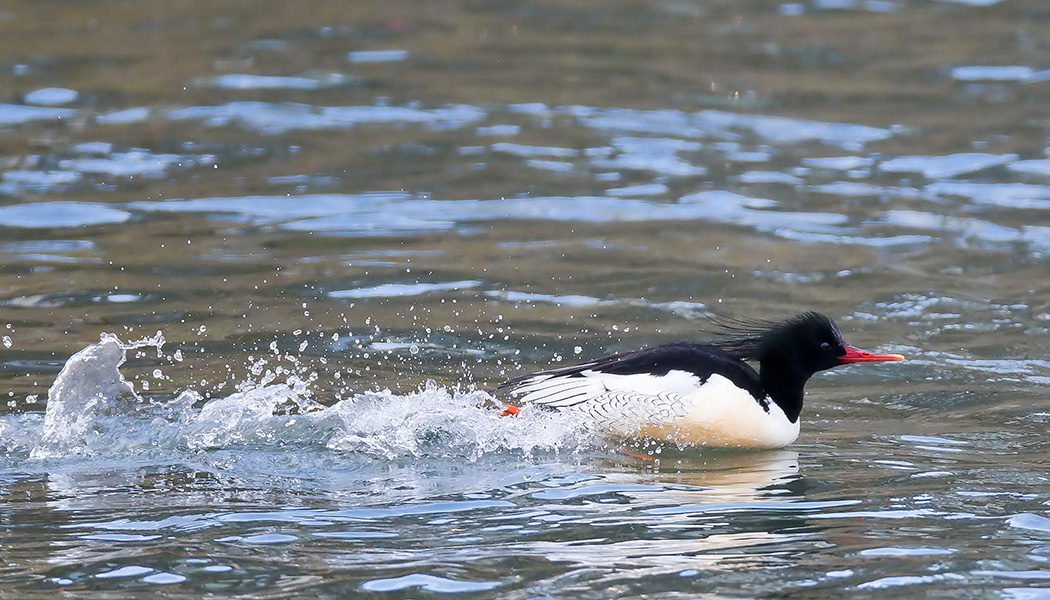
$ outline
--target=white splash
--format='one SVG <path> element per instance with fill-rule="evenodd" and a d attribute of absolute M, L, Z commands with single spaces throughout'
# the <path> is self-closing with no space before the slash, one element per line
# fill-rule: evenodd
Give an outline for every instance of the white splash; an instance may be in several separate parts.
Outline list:
<path fill-rule="evenodd" d="M 90 346 L 73 355 L 66 363 L 51 387 L 39 443 L 31 451 L 30 458 L 47 458 L 85 452 L 97 444 L 106 444 L 102 439 L 106 432 L 105 419 L 133 412 L 141 402 L 131 385 L 124 378 L 118 369 L 125 361 L 127 349 L 154 345 L 159 351 L 165 340 L 159 331 L 156 336 L 130 345 L 125 345 L 113 335 L 103 334 L 99 343 Z"/>
<path fill-rule="evenodd" d="M 487 455 L 531 456 L 537 453 L 571 453 L 602 446 L 599 437 L 574 416 L 530 410 L 512 418 L 499 417 L 502 404 L 485 391 L 449 389 L 431 382 L 416 392 L 400 395 L 387 390 L 355 394 L 330 406 L 315 400 L 309 384 L 314 378 L 288 372 L 285 382 L 245 383 L 237 393 L 207 401 L 195 390 L 187 390 L 170 400 L 141 397 L 119 371 L 128 350 L 154 346 L 161 358 L 164 340 L 160 332 L 154 337 L 126 345 L 113 335 L 103 334 L 101 341 L 82 350 L 69 359 L 51 387 L 44 420 L 24 416 L 0 418 L 0 447 L 15 453 L 28 452 L 30 460 L 96 457 L 175 460 L 222 450 L 242 453 L 257 450 L 308 449 L 330 455 L 374 459 L 437 457 L 475 461 Z"/>

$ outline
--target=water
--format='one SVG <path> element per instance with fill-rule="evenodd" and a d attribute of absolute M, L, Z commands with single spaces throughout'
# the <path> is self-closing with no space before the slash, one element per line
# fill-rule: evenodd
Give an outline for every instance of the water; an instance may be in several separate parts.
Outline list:
<path fill-rule="evenodd" d="M 668 598 L 869 597 L 1050 598 L 1050 485 L 1046 474 L 1050 332 L 1046 256 L 1050 250 L 1046 9 L 1035 1 L 826 1 L 772 3 L 671 2 L 625 5 L 506 3 L 296 7 L 294 3 L 200 6 L 8 2 L 0 14 L 0 167 L 0 398 L 0 595 L 333 597 Z M 497 383 L 524 372 L 669 340 L 696 338 L 710 314 L 781 317 L 812 308 L 835 317 L 851 344 L 909 357 L 905 364 L 845 366 L 810 381 L 800 440 L 782 451 L 740 453 L 612 444 L 570 416 L 528 413 L 501 419 Z"/>

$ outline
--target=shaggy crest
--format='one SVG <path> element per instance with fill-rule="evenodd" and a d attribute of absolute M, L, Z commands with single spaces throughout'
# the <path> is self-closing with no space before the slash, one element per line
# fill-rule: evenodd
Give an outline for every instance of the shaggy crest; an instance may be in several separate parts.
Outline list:
<path fill-rule="evenodd" d="M 706 343 L 717 347 L 736 359 L 761 361 L 771 349 L 775 348 L 786 339 L 804 339 L 813 337 L 823 339 L 842 339 L 837 327 L 831 319 L 824 315 L 813 311 L 806 311 L 782 321 L 720 317 L 712 319 L 713 327 L 704 331 L 717 337 Z"/>

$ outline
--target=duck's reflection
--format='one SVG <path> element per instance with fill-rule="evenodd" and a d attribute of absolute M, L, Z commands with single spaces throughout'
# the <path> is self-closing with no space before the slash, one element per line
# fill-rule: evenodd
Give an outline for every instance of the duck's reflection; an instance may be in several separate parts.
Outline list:
<path fill-rule="evenodd" d="M 615 459 L 615 463 L 635 463 L 642 468 L 629 473 L 622 471 L 609 477 L 631 479 L 664 486 L 666 494 L 708 498 L 712 501 L 749 501 L 790 493 L 787 484 L 800 479 L 799 452 L 792 450 L 756 451 L 682 451 L 665 449 L 645 461 L 631 456 Z"/>

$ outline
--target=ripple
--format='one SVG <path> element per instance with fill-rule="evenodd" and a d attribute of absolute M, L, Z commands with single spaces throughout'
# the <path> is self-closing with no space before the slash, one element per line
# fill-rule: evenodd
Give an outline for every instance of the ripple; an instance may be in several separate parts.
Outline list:
<path fill-rule="evenodd" d="M 1001 590 L 1003 600 L 1050 600 L 1050 589 L 1044 588 L 1005 588 Z"/>
<path fill-rule="evenodd" d="M 843 181 L 839 181 L 826 184 L 811 186 L 806 189 L 818 193 L 849 197 L 878 197 L 884 195 L 886 192 L 885 188 L 877 185 L 864 183 Z"/>
<path fill-rule="evenodd" d="M 862 125 L 795 119 L 786 117 L 732 113 L 712 110 L 706 110 L 695 114 L 696 121 L 716 131 L 724 131 L 736 128 L 748 130 L 762 139 L 776 143 L 797 143 L 809 141 L 818 141 L 831 145 L 847 148 L 858 148 L 868 143 L 889 139 L 892 135 L 891 130 Z"/>
<path fill-rule="evenodd" d="M 462 501 L 434 502 L 425 502 L 378 508 L 360 508 L 336 510 L 324 513 L 326 518 L 339 519 L 367 520 L 386 519 L 408 516 L 427 516 L 458 513 L 481 510 L 508 508 L 513 508 L 515 504 L 502 500 L 464 500 Z"/>
<path fill-rule="evenodd" d="M 660 492 L 665 488 L 655 486 L 637 485 L 598 484 L 569 489 L 559 488 L 543 490 L 532 493 L 533 498 L 549 500 L 569 500 L 584 497 L 597 496 L 609 494 L 631 494 L 643 492 Z"/>
<path fill-rule="evenodd" d="M 475 280 L 435 283 L 399 284 L 394 283 L 362 288 L 339 290 L 332 291 L 327 294 L 330 298 L 347 299 L 389 298 L 413 296 L 442 291 L 452 291 L 472 288 L 480 286 L 483 282 Z"/>
<path fill-rule="evenodd" d="M 604 301 L 598 298 L 579 295 L 555 295 L 499 290 L 485 292 L 486 296 L 493 297 L 507 302 L 528 304 L 537 303 L 553 304 L 562 307 L 587 307 L 615 303 L 615 301 Z"/>
<path fill-rule="evenodd" d="M 969 445 L 970 442 L 962 440 L 954 440 L 941 437 L 912 435 L 901 435 L 899 439 L 903 441 L 931 445 L 947 445 L 951 446 L 962 445 Z"/>
<path fill-rule="evenodd" d="M 87 202 L 71 202 L 57 201 L 55 202 L 41 202 L 0 207 L 0 226 L 41 229 L 60 227 L 81 227 L 126 222 L 131 218 L 131 214 L 106 204 Z"/>
<path fill-rule="evenodd" d="M 1030 513 L 1023 513 L 1009 516 L 1006 521 L 1009 526 L 1017 528 L 1042 532 L 1046 533 L 1050 533 L 1050 519 L 1043 516 Z"/>
<path fill-rule="evenodd" d="M 109 571 L 98 573 L 94 575 L 95 578 L 104 579 L 114 578 L 137 577 L 154 571 L 154 569 L 148 567 L 131 565 L 133 566 L 125 566 Z"/>
<path fill-rule="evenodd" d="M 949 573 L 937 573 L 939 574 L 912 576 L 890 576 L 862 583 L 858 585 L 858 589 L 871 590 L 877 590 L 918 585 L 924 585 L 946 581 L 964 581 L 965 577 L 957 574 Z"/>
<path fill-rule="evenodd" d="M 82 180 L 82 174 L 75 172 L 63 171 L 13 170 L 3 174 L 0 186 L 0 192 L 13 195 L 21 191 L 43 191 L 54 188 L 74 184 Z"/>
<path fill-rule="evenodd" d="M 0 305 L 15 306 L 25 308 L 49 308 L 82 305 L 96 303 L 103 303 L 124 304 L 142 302 L 153 300 L 154 296 L 144 294 L 111 292 L 107 293 L 96 293 L 87 291 L 72 293 L 58 293 L 16 297 L 0 301 Z M 47 257 L 33 256 L 37 260 L 41 260 Z M 67 262 L 75 262 L 76 258 L 68 258 Z M 63 257 L 51 257 L 60 259 Z"/>
<path fill-rule="evenodd" d="M 921 508 L 910 510 L 898 510 L 894 509 L 859 511 L 846 511 L 838 513 L 826 513 L 811 515 L 810 518 L 819 519 L 853 519 L 862 518 L 895 520 L 902 519 L 927 518 L 933 517 L 954 519 L 963 518 L 974 518 L 971 513 L 951 513 Z"/>
<path fill-rule="evenodd" d="M 707 173 L 706 167 L 693 164 L 677 155 L 678 152 L 700 150 L 703 146 L 696 142 L 674 138 L 624 137 L 615 137 L 611 141 L 614 148 L 620 152 L 616 156 L 608 157 L 591 152 L 590 163 L 592 167 L 600 169 L 636 171 L 645 171 L 672 177 L 689 177 L 702 176 Z"/>
<path fill-rule="evenodd" d="M 502 584 L 497 581 L 465 581 L 449 579 L 425 574 L 409 574 L 401 577 L 371 580 L 364 583 L 361 588 L 369 592 L 390 592 L 413 588 L 419 588 L 426 592 L 447 594 L 480 592 L 495 589 Z"/>
<path fill-rule="evenodd" d="M 734 113 L 716 110 L 706 110 L 691 114 L 673 110 L 643 111 L 639 110 L 574 106 L 566 109 L 584 125 L 606 131 L 654 134 L 672 134 L 681 138 L 697 138 L 710 137 L 733 141 L 740 138 L 736 131 L 747 132 L 769 142 L 784 144 L 794 144 L 814 141 L 849 149 L 858 149 L 869 143 L 889 139 L 894 134 L 888 129 L 853 124 L 817 121 L 777 116 Z"/>
<path fill-rule="evenodd" d="M 865 557 L 904 557 L 927 556 L 942 556 L 952 554 L 956 552 L 954 549 L 927 547 L 881 547 L 862 550 L 858 554 Z"/>
<path fill-rule="evenodd" d="M 24 102 L 28 104 L 47 106 L 57 106 L 71 103 L 76 101 L 79 95 L 75 90 L 64 88 L 49 87 L 40 89 L 27 93 L 24 97 Z"/>
<path fill-rule="evenodd" d="M 1050 160 L 1046 159 L 1034 159 L 1032 160 L 1020 160 L 1007 165 L 1007 169 L 1012 172 L 1031 175 L 1050 176 Z"/>
<path fill-rule="evenodd" d="M 995 577 L 1014 579 L 1039 580 L 1050 580 L 1050 571 L 1044 570 L 1036 570 L 1012 571 L 1006 570 L 1002 571 L 986 570 L 972 571 L 972 575 L 978 576 Z"/>
<path fill-rule="evenodd" d="M 835 508 L 855 505 L 862 502 L 858 500 L 837 500 L 835 501 L 799 501 L 777 502 L 727 503 L 715 503 L 703 505 L 692 504 L 650 509 L 646 510 L 646 513 L 658 515 L 684 515 L 710 513 L 722 513 L 742 511 L 755 511 L 794 512 L 817 511 L 830 508 Z M 822 515 L 828 517 L 832 517 L 838 515 L 834 513 Z"/>
<path fill-rule="evenodd" d="M 123 125 L 141 122 L 147 120 L 152 113 L 152 109 L 148 107 L 136 107 L 134 108 L 124 109 L 98 115 L 95 118 L 95 122 L 102 125 Z"/>
<path fill-rule="evenodd" d="M 295 196 L 267 196 L 211 197 L 192 199 L 174 199 L 158 201 L 144 201 L 129 203 L 128 208 L 145 211 L 187 213 L 232 214 L 254 223 L 279 223 L 293 220 L 297 218 L 373 212 L 387 205 L 403 202 L 414 197 L 403 192 L 374 192 L 357 194 L 310 194 Z"/>
<path fill-rule="evenodd" d="M 960 153 L 948 155 L 938 156 L 924 156 L 920 155 L 902 156 L 885 160 L 878 165 L 878 170 L 889 173 L 918 173 L 929 179 L 936 179 L 953 177 L 959 175 L 979 171 L 993 167 L 1005 165 L 1018 160 L 1019 156 L 1014 154 Z"/>
<path fill-rule="evenodd" d="M 529 159 L 524 162 L 529 167 L 560 173 L 570 173 L 576 170 L 576 167 L 574 163 L 563 161 L 546 160 L 536 159 Z"/>
<path fill-rule="evenodd" d="M 318 537 L 337 539 L 362 540 L 371 539 L 387 539 L 399 537 L 397 533 L 390 532 L 368 531 L 327 531 L 325 532 L 317 532 L 313 534 Z"/>
<path fill-rule="evenodd" d="M 416 124 L 438 129 L 460 128 L 481 120 L 486 116 L 486 112 L 476 106 L 456 105 L 431 109 L 389 106 L 352 106 L 316 107 L 299 104 L 279 104 L 260 102 L 243 101 L 217 106 L 196 106 L 168 111 L 168 118 L 175 120 L 199 120 L 212 127 L 226 126 L 233 123 L 268 134 L 276 134 L 299 130 L 345 129 L 367 124 Z"/>
<path fill-rule="evenodd" d="M 35 121 L 47 121 L 71 118 L 77 114 L 76 110 L 70 109 L 30 106 L 0 103 L 0 125 L 14 125 L 23 124 Z"/>
<path fill-rule="evenodd" d="M 790 174 L 776 171 L 746 171 L 735 178 L 742 183 L 749 184 L 780 184 L 796 186 L 804 184 L 805 180 Z"/>
<path fill-rule="evenodd" d="M 806 167 L 839 171 L 848 171 L 871 167 L 874 163 L 874 159 L 870 157 L 852 156 L 840 156 L 837 157 L 802 158 L 801 164 Z"/>
<path fill-rule="evenodd" d="M 1032 77 L 1036 71 L 1032 68 L 1025 66 L 963 66 L 952 69 L 952 77 L 957 81 L 969 82 L 988 81 L 1000 82 L 1005 81 L 1024 81 Z M 968 4 L 975 0 L 968 0 Z"/>
<path fill-rule="evenodd" d="M 159 572 L 142 578 L 142 582 L 154 585 L 169 585 L 181 583 L 187 581 L 187 577 L 178 574 L 163 572 Z"/>
<path fill-rule="evenodd" d="M 160 538 L 160 535 L 117 534 L 87 534 L 80 536 L 80 539 L 84 539 L 100 541 L 115 542 L 139 542 L 155 540 Z"/>
<path fill-rule="evenodd" d="M 1025 237 L 1021 230 L 974 218 L 944 216 L 927 212 L 900 210 L 891 210 L 883 213 L 879 222 L 906 228 L 938 231 L 951 234 L 965 240 L 999 244 L 1024 241 Z"/>
<path fill-rule="evenodd" d="M 924 192 L 940 196 L 962 197 L 974 202 L 1008 208 L 1039 209 L 1045 209 L 1050 208 L 1050 186 L 1019 183 L 940 182 L 925 186 Z"/>
<path fill-rule="evenodd" d="M 578 155 L 578 151 L 570 148 L 533 146 L 505 142 L 493 144 L 489 148 L 494 152 L 505 153 L 528 158 L 541 156 L 544 157 L 574 157 Z"/>
<path fill-rule="evenodd" d="M 114 153 L 106 158 L 80 158 L 61 160 L 58 165 L 67 170 L 84 173 L 107 175 L 117 177 L 127 177 L 157 175 L 163 174 L 171 167 L 213 166 L 217 158 L 212 155 L 199 155 L 153 154 L 144 150 L 130 150 L 132 151 Z"/>
<path fill-rule="evenodd" d="M 298 537 L 293 535 L 274 533 L 259 534 L 246 536 L 229 536 L 216 539 L 217 542 L 240 542 L 252 545 L 264 545 L 287 544 L 298 540 Z"/>
<path fill-rule="evenodd" d="M 348 85 L 354 82 L 353 78 L 337 73 L 326 73 L 317 75 L 303 76 L 272 76 L 241 74 L 226 74 L 206 80 L 206 84 L 217 88 L 239 90 L 281 89 L 300 90 L 304 91 L 336 88 Z"/>
<path fill-rule="evenodd" d="M 966 5 L 973 6 L 992 6 L 999 3 L 1004 0 L 940 0 L 941 2 Z"/>
<path fill-rule="evenodd" d="M 346 57 L 350 62 L 359 63 L 390 62 L 399 62 L 407 60 L 409 56 L 409 52 L 405 50 L 394 50 L 374 50 L 350 52 Z"/>

